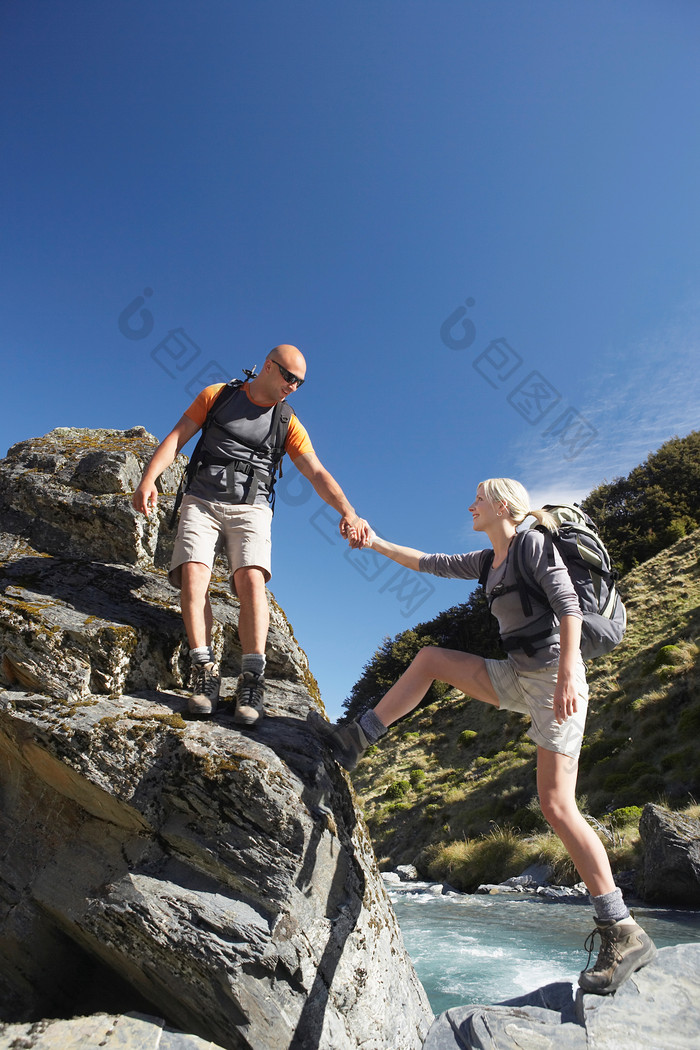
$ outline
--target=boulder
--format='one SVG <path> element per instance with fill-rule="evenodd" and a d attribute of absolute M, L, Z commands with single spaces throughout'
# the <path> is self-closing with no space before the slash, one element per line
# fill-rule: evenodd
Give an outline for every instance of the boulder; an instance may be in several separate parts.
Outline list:
<path fill-rule="evenodd" d="M 700 1028 L 700 1000 L 697 977 L 700 966 L 700 943 L 662 948 L 654 961 L 633 975 L 611 996 L 585 995 L 566 981 L 551 984 L 525 996 L 492 1006 L 474 1006 L 450 1009 L 435 1019 L 422 1050 L 588 1050 L 593 1047 L 599 1050 L 696 1050 Z"/>
<path fill-rule="evenodd" d="M 36 1023 L 0 1025 L 0 1046 L 26 1050 L 75 1050 L 79 1047 L 87 1049 L 94 1047 L 109 1050 L 223 1050 L 211 1041 L 170 1029 L 162 1019 L 133 1013 L 126 1015 L 99 1014 L 65 1020 L 53 1019 Z"/>
<path fill-rule="evenodd" d="M 174 536 L 170 530 L 161 527 L 169 514 L 186 459 L 182 454 L 162 475 L 156 486 L 166 498 L 159 502 L 159 513 L 147 518 L 132 511 L 130 500 L 144 466 L 158 445 L 157 439 L 141 426 L 121 431 L 61 427 L 40 438 L 31 439 L 14 444 L 0 465 L 0 505 L 4 530 L 25 539 L 35 550 L 54 555 L 77 557 L 90 562 L 99 561 L 147 567 L 167 565 Z"/>
<path fill-rule="evenodd" d="M 148 522 L 130 508 L 130 491 L 157 442 L 140 427 L 125 432 L 65 430 L 14 446 L 0 466 L 0 649 L 4 689 L 0 689 L 0 1016 L 0 1047 L 33 1045 L 7 1033 L 15 1023 L 40 1031 L 49 1017 L 66 1021 L 87 1015 L 163 1017 L 159 1046 L 180 1032 L 230 1050 L 419 1050 L 433 1015 L 405 949 L 349 780 L 306 724 L 307 714 L 323 707 L 305 655 L 271 593 L 265 721 L 252 732 L 235 727 L 225 704 L 210 721 L 188 720 L 183 692 L 188 667 L 177 593 L 167 583 L 169 499 Z M 240 669 L 237 602 L 218 568 L 212 584 L 217 649 L 228 694 Z"/>
<path fill-rule="evenodd" d="M 639 828 L 644 853 L 641 883 L 641 895 L 645 901 L 693 907 L 700 907 L 700 822 L 652 804 L 646 804 L 643 810 Z"/>
<path fill-rule="evenodd" d="M 413 882 L 418 881 L 419 877 L 418 872 L 415 866 L 411 864 L 406 865 L 399 865 L 396 870 L 397 873 L 402 881 L 409 882 Z"/>

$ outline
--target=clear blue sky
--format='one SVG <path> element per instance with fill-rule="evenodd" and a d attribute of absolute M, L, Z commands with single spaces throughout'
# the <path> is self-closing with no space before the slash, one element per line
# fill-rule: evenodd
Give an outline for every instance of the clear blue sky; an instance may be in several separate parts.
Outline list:
<path fill-rule="evenodd" d="M 698 428 L 700 303 L 700 77 L 700 6 L 693 0 L 337 0 L 117 0 L 5 0 L 0 9 L 1 138 L 0 341 L 4 362 L 0 449 L 58 426 L 145 428 L 163 438 L 205 383 L 258 363 L 278 342 L 296 343 L 308 358 L 308 382 L 292 400 L 321 457 L 359 510 L 387 537 L 431 552 L 478 549 L 466 509 L 481 478 L 505 474 L 522 479 L 538 505 L 546 499 L 581 498 L 600 482 L 626 473 L 669 437 Z M 332 717 L 382 640 L 469 597 L 463 584 L 401 573 L 365 552 L 346 557 L 330 514 L 289 465 L 274 524 L 272 587 L 309 658 Z"/>

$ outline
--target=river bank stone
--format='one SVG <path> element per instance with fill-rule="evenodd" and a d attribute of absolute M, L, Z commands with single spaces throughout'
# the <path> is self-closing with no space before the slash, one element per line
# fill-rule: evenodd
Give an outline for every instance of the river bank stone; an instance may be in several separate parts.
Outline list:
<path fill-rule="evenodd" d="M 559 982 L 544 987 L 528 995 L 496 1005 L 453 1008 L 436 1017 L 425 1040 L 422 1050 L 593 1050 L 697 1050 L 700 1027 L 700 943 L 661 948 L 653 962 L 634 974 L 611 996 L 585 995 L 568 982 Z"/>
<path fill-rule="evenodd" d="M 101 1014 L 64 1020 L 49 1020 L 30 1024 L 0 1025 L 0 1047 L 27 1050 L 91 1050 L 98 1047 L 107 1050 L 224 1050 L 216 1044 L 198 1037 L 170 1029 L 161 1019 L 133 1013 L 128 1015 L 113 1015 Z"/>
<path fill-rule="evenodd" d="M 641 893 L 645 900 L 680 906 L 700 907 L 700 822 L 670 811 L 660 806 L 649 803 L 644 807 L 639 826 L 640 835 L 643 844 L 644 858 L 641 885 Z"/>

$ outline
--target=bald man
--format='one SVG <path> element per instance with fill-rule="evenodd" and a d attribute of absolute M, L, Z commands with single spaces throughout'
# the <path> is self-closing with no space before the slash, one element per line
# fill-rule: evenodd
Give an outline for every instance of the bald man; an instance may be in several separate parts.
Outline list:
<path fill-rule="evenodd" d="M 339 531 L 344 538 L 365 541 L 369 539 L 369 525 L 358 517 L 338 483 L 318 460 L 305 428 L 287 407 L 281 425 L 278 406 L 304 383 L 307 363 L 298 348 L 285 344 L 272 348 L 258 376 L 230 390 L 220 382 L 204 389 L 155 451 L 131 500 L 136 511 L 148 515 L 157 505 L 156 480 L 203 425 L 216 401 L 215 409 L 207 425 L 197 471 L 186 488 L 169 574 L 170 582 L 181 590 L 181 608 L 192 661 L 192 689 L 187 710 L 198 718 L 211 715 L 217 708 L 221 681 L 212 650 L 213 615 L 208 591 L 215 554 L 222 546 L 227 552 L 232 590 L 240 602 L 239 635 L 242 648 L 242 672 L 237 685 L 234 719 L 238 724 L 252 726 L 264 715 L 264 673 L 269 614 L 265 587 L 271 576 L 271 520 L 275 470 L 285 452 L 323 500 L 340 513 Z M 280 425 L 288 427 L 282 444 L 274 444 Z"/>

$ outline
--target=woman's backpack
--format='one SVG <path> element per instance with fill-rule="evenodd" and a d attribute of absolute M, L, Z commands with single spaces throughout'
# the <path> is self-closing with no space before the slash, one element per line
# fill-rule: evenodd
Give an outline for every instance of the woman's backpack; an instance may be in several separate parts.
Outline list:
<path fill-rule="evenodd" d="M 588 660 L 611 651 L 621 640 L 626 628 L 626 610 L 616 586 L 618 574 L 612 567 L 609 554 L 592 519 L 578 505 L 558 504 L 543 507 L 557 520 L 558 532 L 552 533 L 539 524 L 530 527 L 544 533 L 548 564 L 553 567 L 555 546 L 567 568 L 583 614 L 581 649 L 583 659 Z M 521 554 L 521 540 L 523 533 L 517 533 L 513 543 L 514 571 L 525 617 L 532 616 L 531 597 L 541 604 L 548 604 L 544 593 L 532 576 Z M 551 643 L 552 630 L 531 635 L 524 634 L 507 640 L 506 650 L 521 649 L 530 655 L 543 646 Z M 479 577 L 484 584 L 492 560 L 492 554 Z"/>

